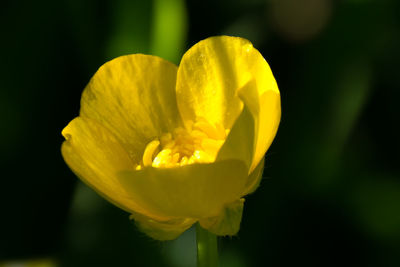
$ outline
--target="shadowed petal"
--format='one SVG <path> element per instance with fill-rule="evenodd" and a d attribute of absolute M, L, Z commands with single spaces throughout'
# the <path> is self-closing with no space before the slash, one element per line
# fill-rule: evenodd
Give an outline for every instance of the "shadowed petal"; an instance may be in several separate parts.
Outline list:
<path fill-rule="evenodd" d="M 185 217 L 197 219 L 215 216 L 219 213 L 226 204 L 235 201 L 243 192 L 247 177 L 247 168 L 242 161 L 234 160 L 227 160 L 208 164 L 195 164 L 174 168 L 155 168 L 149 167 L 139 171 L 124 171 L 120 173 L 120 180 L 125 189 L 130 195 L 135 196 L 135 200 L 143 207 L 152 212 L 164 216 L 169 216 L 178 218 Z"/>

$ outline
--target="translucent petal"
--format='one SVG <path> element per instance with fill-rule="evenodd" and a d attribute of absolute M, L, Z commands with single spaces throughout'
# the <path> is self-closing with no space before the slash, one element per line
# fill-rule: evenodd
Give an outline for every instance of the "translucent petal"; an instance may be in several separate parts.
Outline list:
<path fill-rule="evenodd" d="M 247 168 L 242 161 L 232 160 L 227 160 L 206 164 L 196 164 L 173 168 L 155 168 L 149 167 L 139 171 L 124 171 L 120 173 L 120 180 L 126 191 L 144 208 L 150 212 L 162 216 L 169 216 L 179 218 L 184 217 L 197 219 L 212 217 L 217 215 L 227 203 L 230 203 L 238 199 L 243 191 L 247 178 Z"/>
<path fill-rule="evenodd" d="M 112 132 L 135 162 L 139 162 L 143 154 L 144 148 L 154 137 L 166 132 L 170 132 L 178 126 L 183 125 L 177 108 L 175 91 L 177 67 L 173 64 L 158 57 L 138 54 L 134 54 L 117 58 L 106 63 L 98 70 L 89 83 L 82 94 L 80 115 L 97 121 L 107 128 Z"/>

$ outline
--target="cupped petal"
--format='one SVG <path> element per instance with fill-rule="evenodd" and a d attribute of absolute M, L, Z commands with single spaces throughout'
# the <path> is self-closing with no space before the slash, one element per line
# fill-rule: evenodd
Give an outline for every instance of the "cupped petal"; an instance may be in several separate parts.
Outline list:
<path fill-rule="evenodd" d="M 281 110 L 280 95 L 279 91 L 272 90 L 268 90 L 261 95 L 260 100 L 260 106 L 258 118 L 257 123 L 257 128 L 256 141 L 255 152 L 251 169 L 252 170 L 256 167 L 263 158 L 266 152 L 270 146 L 277 132 L 279 126 L 281 115 Z"/>
<path fill-rule="evenodd" d="M 216 160 L 217 161 L 229 159 L 235 159 L 245 161 L 249 174 L 251 172 L 250 168 L 252 164 L 253 160 L 256 142 L 257 127 L 259 111 L 258 93 L 254 82 L 251 81 L 238 90 L 238 95 L 241 100 L 243 108 L 239 116 L 234 123 L 228 135 L 226 140 L 218 153 Z"/>
<path fill-rule="evenodd" d="M 128 212 L 139 212 L 151 215 L 137 205 L 120 184 L 116 175 L 119 170 L 126 170 L 133 169 L 133 164 L 130 158 L 118 141 L 107 129 L 95 121 L 87 118 L 78 117 L 73 120 L 63 129 L 62 134 L 66 139 L 61 148 L 64 160 L 74 173 L 84 182 L 105 198 L 112 203 Z"/>
<path fill-rule="evenodd" d="M 253 116 L 245 104 L 240 115 L 237 119 L 228 135 L 226 140 L 219 151 L 215 162 L 232 159 L 240 160 L 246 164 L 247 171 L 249 170 L 252 163 L 254 151 L 255 131 L 255 122 Z"/>
<path fill-rule="evenodd" d="M 250 176 L 262 160 L 267 150 L 271 144 L 276 134 L 280 120 L 280 94 L 274 90 L 265 91 L 261 97 L 258 97 L 258 93 L 256 84 L 253 79 L 243 87 L 239 89 L 237 94 L 243 103 L 243 109 L 240 115 L 234 123 L 232 128 L 224 144 L 221 148 L 217 157 L 217 161 L 221 159 L 231 159 L 233 158 L 242 160 L 248 164 Z M 249 183 L 252 184 L 251 180 Z"/>
<path fill-rule="evenodd" d="M 202 227 L 215 234 L 221 236 L 227 236 L 227 235 L 231 236 L 237 234 L 240 228 L 240 224 L 242 217 L 243 207 L 244 203 L 244 199 L 239 199 L 234 202 L 227 204 L 218 216 L 201 220 L 199 222 Z"/>
<path fill-rule="evenodd" d="M 138 213 L 133 213 L 129 218 L 134 219 L 135 223 L 140 230 L 146 234 L 154 239 L 159 240 L 172 240 L 176 238 L 181 234 L 192 226 L 196 221 L 196 220 L 188 218 L 184 218 L 172 219 L 164 221 L 158 221 Z"/>
<path fill-rule="evenodd" d="M 100 68 L 92 78 L 82 94 L 80 116 L 93 119 L 105 126 L 119 141 L 136 163 L 140 161 L 146 146 L 153 138 L 166 132 L 170 132 L 182 123 L 177 107 L 175 90 L 177 70 L 177 66 L 158 57 L 139 54 L 135 54 L 116 58 L 106 63 Z"/>
<path fill-rule="evenodd" d="M 225 205 L 239 199 L 244 187 L 247 177 L 247 167 L 242 161 L 234 160 L 228 160 L 205 164 L 195 164 L 174 168 L 154 168 L 150 167 L 137 171 L 124 171 L 119 174 L 121 183 L 129 194 L 135 197 L 135 201 L 152 213 L 162 216 L 169 216 L 177 218 L 190 218 L 197 219 L 217 216 Z"/>
<path fill-rule="evenodd" d="M 240 100 L 237 96 L 237 91 L 251 81 L 254 81 L 259 97 L 266 91 L 271 90 L 278 91 L 276 83 L 268 64 L 262 56 L 252 45 L 248 40 L 238 37 L 218 36 L 206 39 L 196 44 L 185 53 L 182 59 L 178 70 L 177 81 L 177 100 L 179 109 L 184 121 L 195 120 L 199 117 L 205 118 L 212 123 L 222 123 L 225 127 L 230 129 L 241 111 L 241 105 Z"/>

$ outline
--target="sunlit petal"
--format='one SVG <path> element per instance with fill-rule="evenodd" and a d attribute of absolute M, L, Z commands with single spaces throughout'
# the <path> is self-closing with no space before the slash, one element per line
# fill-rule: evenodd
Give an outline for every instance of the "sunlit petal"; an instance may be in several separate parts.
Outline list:
<path fill-rule="evenodd" d="M 173 64 L 158 57 L 138 54 L 119 57 L 106 63 L 98 70 L 89 83 L 82 94 L 80 115 L 97 121 L 107 128 L 113 133 L 135 162 L 139 162 L 145 147 L 154 137 L 170 131 L 181 124 L 180 116 L 177 108 L 175 90 L 177 67 Z"/>
<path fill-rule="evenodd" d="M 235 120 L 238 116 L 241 110 L 240 100 L 237 96 L 237 91 L 253 79 L 259 95 L 262 95 L 266 91 L 271 90 L 278 91 L 277 85 L 270 69 L 267 63 L 260 53 L 256 50 L 248 40 L 239 37 L 219 36 L 208 38 L 199 42 L 187 51 L 183 57 L 179 67 L 177 79 L 177 98 L 179 109 L 185 121 L 194 120 L 198 117 L 203 117 L 213 123 L 220 122 L 227 128 L 231 128 Z"/>
<path fill-rule="evenodd" d="M 148 213 L 135 203 L 119 182 L 116 175 L 118 171 L 132 169 L 134 165 L 128 155 L 115 137 L 105 128 L 96 122 L 86 118 L 77 117 L 68 124 L 64 129 L 62 133 L 66 139 L 62 146 L 62 154 L 65 161 L 79 178 L 112 203 L 129 212 L 134 211 L 142 212 L 147 215 Z"/>
<path fill-rule="evenodd" d="M 264 156 L 266 152 L 270 146 L 277 132 L 280 121 L 281 115 L 281 111 L 280 94 L 274 90 L 270 90 L 263 93 L 260 98 L 260 110 L 258 122 L 258 128 L 256 136 L 256 146 L 255 153 L 251 170 L 253 170 Z"/>

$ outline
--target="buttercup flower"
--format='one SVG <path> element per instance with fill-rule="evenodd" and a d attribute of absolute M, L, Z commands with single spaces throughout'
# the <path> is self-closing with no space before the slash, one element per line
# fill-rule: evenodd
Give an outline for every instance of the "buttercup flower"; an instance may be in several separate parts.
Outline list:
<path fill-rule="evenodd" d="M 264 164 L 264 156 L 276 133 L 280 119 L 280 95 L 276 82 L 266 61 L 248 40 L 236 37 L 220 36 L 206 39 L 196 44 L 184 54 L 179 67 L 159 57 L 137 54 L 119 57 L 104 64 L 92 78 L 82 94 L 80 114 L 68 124 L 62 132 L 66 140 L 62 146 L 62 154 L 67 164 L 79 178 L 112 203 L 131 214 L 140 229 L 151 237 L 161 240 L 174 239 L 196 222 L 215 235 L 234 235 L 238 231 L 242 215 L 244 196 L 254 191 L 259 185 Z"/>

